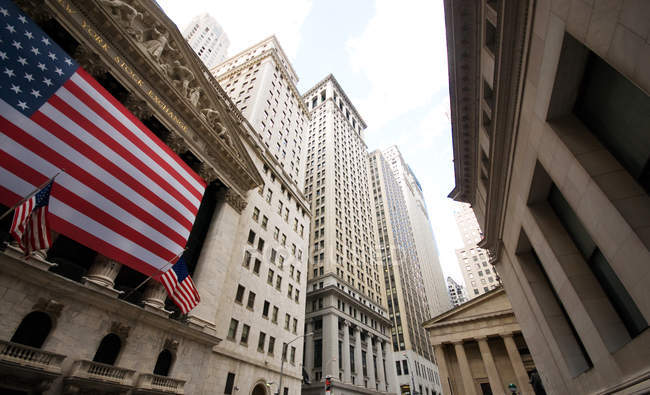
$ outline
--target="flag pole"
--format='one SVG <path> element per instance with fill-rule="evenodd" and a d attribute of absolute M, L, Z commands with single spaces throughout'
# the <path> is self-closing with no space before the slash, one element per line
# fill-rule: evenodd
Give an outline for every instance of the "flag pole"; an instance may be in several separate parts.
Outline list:
<path fill-rule="evenodd" d="M 167 269 L 175 264 L 179 258 L 187 249 L 187 247 L 186 247 L 166 264 L 160 271 L 164 273 Z M 136 291 L 148 282 L 152 277 L 153 276 L 149 276 L 137 286 L 128 293 L 123 299 L 125 300 L 129 297 Z"/>
<path fill-rule="evenodd" d="M 19 206 L 32 197 L 41 190 L 49 183 L 55 179 L 61 172 L 64 172 L 64 170 L 61 170 L 48 180 L 38 187 L 32 192 L 25 197 L 10 208 L 0 216 L 0 220 L 4 219 L 7 216 Z"/>

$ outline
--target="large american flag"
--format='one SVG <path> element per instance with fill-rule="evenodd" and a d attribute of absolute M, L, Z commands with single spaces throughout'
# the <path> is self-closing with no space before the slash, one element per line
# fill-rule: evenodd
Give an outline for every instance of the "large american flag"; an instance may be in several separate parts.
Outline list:
<path fill-rule="evenodd" d="M 183 251 L 201 201 L 205 186 L 203 180 L 94 79 L 9 0 L 0 0 L 0 203 L 10 207 L 62 169 L 52 190 L 49 209 L 51 228 L 111 258 L 145 274 L 158 277 L 167 263 Z"/>

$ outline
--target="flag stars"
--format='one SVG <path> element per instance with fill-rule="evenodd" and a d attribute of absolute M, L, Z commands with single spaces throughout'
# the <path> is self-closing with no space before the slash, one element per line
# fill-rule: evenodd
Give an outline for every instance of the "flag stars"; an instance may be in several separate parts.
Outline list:
<path fill-rule="evenodd" d="M 44 78 L 43 81 L 43 83 L 49 87 L 49 86 L 53 85 L 52 80 L 48 78 Z"/>
<path fill-rule="evenodd" d="M 32 89 L 30 94 L 32 95 L 36 98 L 38 98 L 42 96 L 43 95 L 41 95 L 39 90 L 36 90 Z"/>
<path fill-rule="evenodd" d="M 24 15 L 20 15 L 17 19 L 24 24 L 27 23 L 27 20 L 25 16 Z"/>
<path fill-rule="evenodd" d="M 41 41 L 41 42 L 47 46 L 49 46 L 51 44 L 49 39 L 47 37 L 43 37 Z"/>
<path fill-rule="evenodd" d="M 0 51 L 0 57 L 2 60 L 6 60 L 8 59 L 8 55 L 7 57 L 6 52 Z"/>
<path fill-rule="evenodd" d="M 25 110 L 29 108 L 30 107 L 26 104 L 27 103 L 23 101 L 19 101 L 17 106 L 21 108 L 23 110 Z"/>
<path fill-rule="evenodd" d="M 31 47 L 30 52 L 34 53 L 34 55 L 39 55 L 40 53 L 39 49 L 35 47 Z"/>
<path fill-rule="evenodd" d="M 11 45 L 13 46 L 18 50 L 22 49 L 22 44 L 19 42 L 14 40 Z"/>
<path fill-rule="evenodd" d="M 66 57 L 67 58 L 63 61 L 69 66 L 73 65 L 72 64 L 72 63 L 71 59 Z"/>
<path fill-rule="evenodd" d="M 55 74 L 56 72 L 59 76 L 63 75 L 63 72 L 61 68 L 57 67 L 55 69 Z"/>
<path fill-rule="evenodd" d="M 24 66 L 28 64 L 27 60 L 23 57 L 20 57 L 19 55 L 17 62 L 22 64 Z"/>
<path fill-rule="evenodd" d="M 9 16 L 8 10 L 5 8 L 0 8 L 0 14 L 1 14 L 6 17 L 7 16 Z"/>
<path fill-rule="evenodd" d="M 26 79 L 30 82 L 34 81 L 32 80 L 34 79 L 32 74 L 26 73 L 25 72 L 24 78 Z"/>
<path fill-rule="evenodd" d="M 29 31 L 25 31 L 24 35 L 29 39 L 33 39 L 33 33 L 32 33 Z"/>
<path fill-rule="evenodd" d="M 20 87 L 20 86 L 12 84 L 12 87 L 9 89 L 15 92 L 15 94 L 18 94 L 22 92 L 21 88 Z"/>
<path fill-rule="evenodd" d="M 39 62 L 37 66 L 37 68 L 38 68 L 43 72 L 47 70 L 47 68 L 45 64 Z"/>
<path fill-rule="evenodd" d="M 57 58 L 55 54 L 51 52 L 49 52 L 48 57 L 52 59 L 54 61 L 56 61 Z"/>
<path fill-rule="evenodd" d="M 14 77 L 15 75 L 14 71 L 11 69 L 9 69 L 5 67 L 5 69 L 3 73 L 7 74 L 9 78 L 10 77 Z"/>
<path fill-rule="evenodd" d="M 7 30 L 11 33 L 13 34 L 16 31 L 13 25 L 7 24 L 5 28 Z"/>

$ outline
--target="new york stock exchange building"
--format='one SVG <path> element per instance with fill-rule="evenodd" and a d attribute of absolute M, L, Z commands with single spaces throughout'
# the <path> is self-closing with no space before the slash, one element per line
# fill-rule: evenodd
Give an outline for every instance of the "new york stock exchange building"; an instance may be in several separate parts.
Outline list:
<path fill-rule="evenodd" d="M 182 314 L 158 281 L 146 281 L 146 275 L 75 240 L 75 232 L 54 232 L 51 248 L 25 257 L 8 233 L 12 221 L 11 214 L 1 220 L 3 242 L 0 264 L 0 394 L 65 393 L 192 394 L 213 393 L 242 394 L 300 394 L 302 342 L 290 343 L 304 333 L 304 309 L 306 280 L 306 254 L 303 260 L 301 251 L 308 251 L 310 211 L 299 185 L 284 172 L 248 123 L 185 41 L 176 27 L 153 0 L 4 0 L 0 20 L 19 9 L 82 68 L 182 160 L 206 185 L 182 255 L 202 301 L 188 314 Z M 274 237 L 266 237 L 267 227 L 283 234 L 282 244 L 292 245 L 285 264 L 284 280 L 268 287 L 266 273 Z M 3 45 L 27 45 L 18 25 L 1 20 Z M 282 198 L 288 208 L 283 218 L 268 206 Z M 255 312 L 259 318 L 241 326 L 234 317 Z M 260 209 L 268 208 L 259 226 Z M 273 306 L 273 319 L 268 319 L 268 307 Z M 2 213 L 11 207 L 3 202 Z"/>

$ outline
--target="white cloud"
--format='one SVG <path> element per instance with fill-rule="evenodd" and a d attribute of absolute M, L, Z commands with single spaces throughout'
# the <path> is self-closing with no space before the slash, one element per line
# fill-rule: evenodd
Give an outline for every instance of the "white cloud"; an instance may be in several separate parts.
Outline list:
<path fill-rule="evenodd" d="M 159 0 L 158 2 L 169 16 L 181 30 L 194 16 L 206 11 L 213 16 L 224 29 L 231 42 L 228 55 L 231 56 L 271 35 L 275 34 L 291 61 L 295 59 L 300 43 L 300 31 L 303 23 L 312 8 L 312 0 L 287 0 L 275 1 L 253 0 L 221 1 L 189 0 Z"/>
<path fill-rule="evenodd" d="M 390 0 L 376 0 L 376 13 L 360 36 L 351 39 L 346 43 L 352 68 L 366 77 L 370 84 L 370 90 L 367 96 L 354 99 L 362 115 L 373 128 L 379 128 L 389 121 L 414 109 L 431 104 L 430 100 L 434 94 L 447 86 L 446 45 L 444 23 L 444 13 L 442 1 L 420 0 L 404 0 L 399 2 Z"/>

